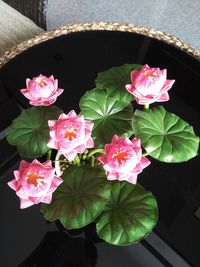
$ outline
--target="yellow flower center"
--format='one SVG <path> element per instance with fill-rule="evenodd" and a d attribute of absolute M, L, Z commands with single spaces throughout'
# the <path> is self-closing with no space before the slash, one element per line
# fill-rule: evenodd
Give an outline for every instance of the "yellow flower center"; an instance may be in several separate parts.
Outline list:
<path fill-rule="evenodd" d="M 124 162 L 128 159 L 128 153 L 125 151 L 118 151 L 114 154 L 113 154 L 112 158 L 118 161 L 119 165 L 120 164 Z"/>
<path fill-rule="evenodd" d="M 36 82 L 38 86 L 43 87 L 47 86 L 47 82 L 44 80 L 40 78 L 39 78 L 35 80 L 37 81 Z"/>
<path fill-rule="evenodd" d="M 68 128 L 64 135 L 64 137 L 70 141 L 74 140 L 73 139 L 77 138 L 77 136 L 76 129 L 72 128 L 69 129 Z"/>
<path fill-rule="evenodd" d="M 27 184 L 28 183 L 34 185 L 36 187 L 41 186 L 43 183 L 43 177 L 39 176 L 35 173 L 32 172 L 28 174 Z"/>
<path fill-rule="evenodd" d="M 150 79 L 155 77 L 156 76 L 156 72 L 153 70 L 147 70 L 149 71 L 145 71 L 144 75 L 146 78 L 150 78 Z"/>

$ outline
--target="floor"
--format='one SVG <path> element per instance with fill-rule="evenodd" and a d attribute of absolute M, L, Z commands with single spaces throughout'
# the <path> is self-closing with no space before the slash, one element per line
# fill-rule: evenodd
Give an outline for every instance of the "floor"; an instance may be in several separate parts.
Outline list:
<path fill-rule="evenodd" d="M 194 48 L 200 50 L 200 0 L 120 0 L 83 0 L 56 0 L 56 7 L 55 4 L 55 0 L 48 0 L 47 10 L 46 14 L 47 18 L 47 29 L 49 30 L 68 24 L 87 22 L 95 22 L 99 21 L 112 22 L 131 23 L 144 26 L 149 27 L 169 33 L 180 39 Z"/>

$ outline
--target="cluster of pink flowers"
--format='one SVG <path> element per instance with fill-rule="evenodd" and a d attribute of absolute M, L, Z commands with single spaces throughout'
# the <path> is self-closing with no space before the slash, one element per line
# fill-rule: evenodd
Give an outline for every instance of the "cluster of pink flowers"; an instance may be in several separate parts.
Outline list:
<path fill-rule="evenodd" d="M 52 198 L 52 194 L 63 181 L 61 178 L 55 175 L 55 168 L 52 167 L 52 162 L 49 160 L 43 163 L 41 163 L 35 159 L 30 164 L 22 159 L 19 169 L 14 171 L 15 179 L 7 184 L 13 189 L 20 198 L 21 208 L 25 208 L 40 202 L 46 203 L 50 203 Z M 115 135 L 110 144 L 105 144 L 104 151 L 104 155 L 97 157 L 104 169 L 108 180 L 125 180 L 134 184 L 137 182 L 137 175 L 146 167 L 150 164 L 150 161 L 142 155 L 142 150 L 140 140 L 135 137 L 131 142 L 127 137 L 121 138 Z M 63 113 L 59 116 L 58 120 L 49 120 L 48 123 L 50 130 L 50 138 L 47 145 L 50 148 L 56 149 L 60 153 L 64 155 L 69 161 L 73 161 L 77 155 L 83 153 L 88 148 L 94 148 L 94 143 L 91 136 L 92 133 L 93 123 L 84 119 L 83 115 L 78 115 L 72 110 L 67 115 Z M 167 101 L 169 98 L 168 92 L 175 80 L 166 80 L 166 70 L 161 70 L 158 68 L 150 68 L 147 64 L 139 71 L 131 71 L 131 84 L 126 85 L 126 89 L 134 96 L 138 104 L 147 105 L 157 101 Z M 64 90 L 58 87 L 58 82 L 53 76 L 47 77 L 40 75 L 38 77 L 26 80 L 27 88 L 21 90 L 22 94 L 30 100 L 30 104 L 36 106 L 48 106 L 55 102 L 57 98 Z"/>

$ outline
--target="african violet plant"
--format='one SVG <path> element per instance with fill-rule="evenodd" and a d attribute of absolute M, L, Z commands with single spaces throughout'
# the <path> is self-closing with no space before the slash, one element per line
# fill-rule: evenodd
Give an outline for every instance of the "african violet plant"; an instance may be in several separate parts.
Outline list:
<path fill-rule="evenodd" d="M 29 161 L 22 160 L 18 170 L 14 171 L 15 178 L 7 184 L 15 190 L 20 200 L 20 207 L 25 208 L 41 202 L 41 211 L 45 219 L 49 221 L 59 220 L 66 229 L 75 229 L 84 227 L 92 222 L 96 222 L 96 232 L 100 238 L 114 245 L 125 245 L 138 242 L 149 234 L 157 222 L 158 214 L 157 202 L 153 194 L 137 183 L 138 176 L 150 163 L 150 157 L 168 163 L 178 163 L 186 161 L 198 155 L 199 137 L 194 134 L 193 127 L 179 117 L 165 110 L 163 106 L 159 105 L 149 108 L 150 104 L 169 100 L 168 90 L 172 87 L 174 80 L 166 80 L 166 70 L 146 66 L 125 64 L 98 74 L 95 89 L 87 91 L 80 99 L 80 113 L 78 114 L 73 110 L 64 112 L 53 104 L 64 89 L 58 88 L 58 82 L 53 76 L 47 77 L 40 75 L 32 79 L 26 79 L 26 89 L 22 89 L 21 93 L 30 100 L 30 105 L 34 106 L 23 111 L 20 116 L 13 121 L 7 134 L 7 140 L 12 145 L 16 145 L 21 158 L 34 158 Z M 133 106 L 135 101 L 142 108 L 134 110 Z M 45 160 L 41 163 L 41 156 L 45 156 Z"/>

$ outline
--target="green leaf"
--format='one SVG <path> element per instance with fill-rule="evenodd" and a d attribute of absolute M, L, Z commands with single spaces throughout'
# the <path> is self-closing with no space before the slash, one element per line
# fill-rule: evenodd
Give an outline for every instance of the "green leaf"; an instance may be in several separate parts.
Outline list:
<path fill-rule="evenodd" d="M 80 228 L 87 225 L 95 219 L 104 208 L 109 198 L 110 194 L 110 182 L 106 179 L 105 172 L 101 168 L 86 166 L 82 166 L 80 167 L 75 167 L 68 169 L 66 169 L 62 176 L 64 181 L 57 189 L 53 194 L 52 202 L 48 205 L 44 204 L 42 206 L 42 212 L 47 220 L 52 221 L 59 219 L 66 229 L 71 229 Z"/>
<path fill-rule="evenodd" d="M 94 122 L 94 128 L 93 126 L 92 136 L 96 144 L 103 147 L 105 143 L 111 142 L 112 137 L 116 134 L 120 136 L 128 136 L 132 135 L 133 131 L 132 126 L 132 116 L 133 118 L 132 106 L 130 105 L 127 106 L 127 103 L 118 101 L 117 96 L 110 97 L 109 90 L 101 89 L 103 90 L 98 90 L 94 89 L 94 90 L 89 91 L 81 98 L 80 102 L 80 106 L 81 112 L 84 116 L 86 120 L 87 119 Z"/>
<path fill-rule="evenodd" d="M 136 137 L 140 138 L 143 146 L 150 156 L 161 161 L 174 163 L 183 162 L 188 160 L 196 156 L 198 151 L 199 143 L 199 137 L 196 136 L 193 130 L 193 127 L 183 120 L 177 116 L 171 113 L 166 111 L 163 106 L 158 106 L 154 108 L 144 111 L 136 110 L 134 115 L 133 122 L 133 126 Z"/>
<path fill-rule="evenodd" d="M 103 72 L 99 73 L 95 81 L 96 83 L 96 87 L 99 89 L 108 89 L 114 94 L 118 94 L 118 99 L 119 101 L 130 102 L 133 100 L 133 96 L 125 89 L 125 85 L 131 83 L 130 76 L 131 71 L 136 70 L 140 70 L 142 67 L 142 65 L 132 64 L 123 64 L 125 65 L 114 67 L 113 67 Z"/>
<path fill-rule="evenodd" d="M 155 198 L 152 193 L 145 190 L 142 186 L 138 185 L 133 185 L 129 183 L 125 182 L 112 182 L 110 199 L 102 213 L 100 214 L 99 219 L 96 225 L 98 236 L 103 239 L 109 243 L 116 245 L 126 245 L 130 244 L 135 243 L 146 237 L 151 231 L 155 225 L 157 221 L 158 216 L 158 212 L 157 203 Z"/>
<path fill-rule="evenodd" d="M 50 106 L 46 107 L 32 107 L 25 110 L 13 121 L 8 131 L 7 135 L 7 139 L 10 144 L 17 146 L 18 151 L 21 157 L 32 158 L 41 156 L 47 153 L 48 149 L 47 144 L 49 137 L 49 133 L 48 120 L 57 119 L 60 114 L 63 113 L 61 109 L 55 106 Z"/>

